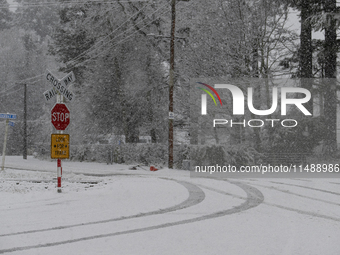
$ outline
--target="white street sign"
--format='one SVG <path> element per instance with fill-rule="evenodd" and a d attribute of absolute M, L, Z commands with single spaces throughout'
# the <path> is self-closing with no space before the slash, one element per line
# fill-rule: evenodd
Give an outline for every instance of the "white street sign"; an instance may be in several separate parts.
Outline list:
<path fill-rule="evenodd" d="M 75 81 L 75 77 L 73 73 L 74 72 L 71 72 L 63 78 L 60 80 L 48 70 L 46 72 L 46 80 L 50 82 L 53 87 L 53 89 L 60 93 L 60 94 L 70 101 L 72 101 L 72 100 L 74 97 L 73 93 L 69 90 L 68 91 L 67 86 Z M 45 99 L 48 101 L 50 98 L 54 96 L 53 91 L 49 90 L 51 91 L 49 91 L 44 92 Z M 48 98 L 47 100 L 46 94 L 48 92 Z"/>

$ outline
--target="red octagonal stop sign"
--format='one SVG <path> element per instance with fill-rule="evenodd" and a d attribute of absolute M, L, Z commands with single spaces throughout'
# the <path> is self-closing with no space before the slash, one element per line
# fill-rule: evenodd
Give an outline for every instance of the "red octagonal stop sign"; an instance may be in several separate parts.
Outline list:
<path fill-rule="evenodd" d="M 65 130 L 68 125 L 69 125 L 70 121 L 70 113 L 68 109 L 65 104 L 61 103 L 56 103 L 58 104 L 55 104 L 51 111 L 51 121 L 54 126 L 57 130 Z"/>

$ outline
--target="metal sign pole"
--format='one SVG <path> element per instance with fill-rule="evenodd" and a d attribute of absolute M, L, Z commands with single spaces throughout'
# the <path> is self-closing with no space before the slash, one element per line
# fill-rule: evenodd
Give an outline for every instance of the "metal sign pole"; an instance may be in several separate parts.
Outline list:
<path fill-rule="evenodd" d="M 3 147 L 2 160 L 2 165 L 1 170 L 4 170 L 5 160 L 6 147 L 7 141 L 8 129 L 9 123 L 9 119 L 6 119 L 5 124 L 6 122 L 5 127 L 5 132 L 4 143 Z"/>
<path fill-rule="evenodd" d="M 74 94 L 67 87 L 71 84 L 76 80 L 75 76 L 73 72 L 68 73 L 66 76 L 61 79 L 59 79 L 48 70 L 46 70 L 46 80 L 52 85 L 52 89 L 44 92 L 44 96 L 47 102 L 48 101 L 55 96 L 57 97 L 57 104 L 53 108 L 51 112 L 52 116 L 51 122 L 57 130 L 57 134 L 61 135 L 69 123 L 69 112 L 65 104 L 65 99 L 66 97 L 70 103 L 74 98 Z M 62 192 L 61 188 L 62 168 L 62 158 L 68 158 L 69 152 L 69 148 L 68 143 L 65 148 L 60 147 L 64 149 L 67 148 L 67 150 L 60 150 L 57 152 L 52 149 L 52 138 L 54 134 L 52 134 L 51 139 L 51 157 L 53 158 L 57 158 L 57 180 L 58 193 Z M 52 154 L 58 153 L 56 157 Z M 68 135 L 67 142 L 70 140 Z M 64 144 L 59 144 L 60 146 L 64 146 Z M 53 145 L 58 147 L 58 144 Z M 57 143 L 61 141 L 55 141 Z M 67 157 L 64 156 L 67 155 Z"/>
<path fill-rule="evenodd" d="M 57 186 L 58 188 L 57 192 L 60 193 L 62 192 L 61 187 L 61 159 L 57 159 L 57 184 L 58 182 Z"/>
<path fill-rule="evenodd" d="M 58 182 L 57 188 L 58 186 L 57 192 L 60 193 L 62 192 L 61 187 L 61 159 L 57 159 L 57 184 Z M 57 103 L 59 103 L 63 101 L 62 95 L 59 93 L 58 92 L 57 99 Z M 56 132 L 59 134 L 62 132 L 59 130 Z"/>

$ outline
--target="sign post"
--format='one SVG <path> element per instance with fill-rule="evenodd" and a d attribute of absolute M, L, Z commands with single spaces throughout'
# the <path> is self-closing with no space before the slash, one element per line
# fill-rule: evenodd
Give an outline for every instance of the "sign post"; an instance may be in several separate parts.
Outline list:
<path fill-rule="evenodd" d="M 61 190 L 61 179 L 62 175 L 61 168 L 61 159 L 58 158 L 57 161 L 57 192 L 59 193 L 63 192 Z"/>
<path fill-rule="evenodd" d="M 16 114 L 12 114 L 6 113 L 8 114 L 2 113 L 0 113 L 0 118 L 2 118 L 6 119 L 5 122 L 5 133 L 3 149 L 2 158 L 2 163 L 1 170 L 4 170 L 5 160 L 6 147 L 7 143 L 8 129 L 9 125 L 14 126 L 14 122 L 8 120 L 12 119 L 16 119 Z"/>
<path fill-rule="evenodd" d="M 6 119 L 5 133 L 4 142 L 3 148 L 2 159 L 2 165 L 1 170 L 4 170 L 5 160 L 6 147 L 7 141 L 8 127 L 9 121 L 10 120 Z"/>
<path fill-rule="evenodd" d="M 57 158 L 57 167 L 58 189 L 58 193 L 61 193 L 61 182 L 62 172 L 61 159 L 65 158 L 69 158 L 69 143 L 68 145 L 69 138 L 69 134 L 60 134 L 66 129 L 70 122 L 70 113 L 67 107 L 64 103 L 58 103 L 51 109 L 51 122 L 56 129 L 58 130 L 58 134 L 52 134 L 51 139 L 51 158 Z M 58 96 L 58 101 L 61 101 Z"/>
<path fill-rule="evenodd" d="M 70 103 L 74 98 L 74 93 L 66 87 L 71 84 L 76 80 L 75 76 L 73 72 L 68 73 L 66 76 L 61 79 L 59 79 L 53 74 L 48 70 L 46 70 L 45 79 L 52 85 L 52 89 L 48 90 L 43 93 L 46 101 L 48 101 L 56 95 L 57 97 L 57 102 L 54 106 L 51 111 L 51 122 L 56 129 L 58 134 L 51 134 L 51 159 L 57 159 L 57 178 L 58 180 L 57 185 L 58 189 L 58 193 L 62 193 L 61 187 L 62 167 L 62 163 L 61 159 L 69 158 L 69 134 L 63 134 L 63 131 L 66 129 L 70 122 L 70 112 L 65 104 L 63 103 L 65 97 Z"/>
<path fill-rule="evenodd" d="M 69 158 L 69 134 L 52 134 L 51 137 L 51 158 L 53 159 L 57 159 L 57 185 L 58 193 L 61 193 L 61 184 L 62 170 L 61 159 L 65 159 Z"/>

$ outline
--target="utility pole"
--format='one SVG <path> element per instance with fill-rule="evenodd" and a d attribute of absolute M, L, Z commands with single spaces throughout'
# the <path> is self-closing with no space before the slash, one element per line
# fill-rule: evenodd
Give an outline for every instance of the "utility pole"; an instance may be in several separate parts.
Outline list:
<path fill-rule="evenodd" d="M 170 62 L 169 83 L 169 136 L 168 143 L 169 147 L 168 151 L 169 156 L 168 161 L 168 168 L 172 169 L 173 167 L 173 121 L 174 119 L 173 102 L 174 78 L 174 49 L 175 31 L 175 27 L 176 9 L 175 11 L 176 4 L 176 0 L 171 0 L 171 28 L 170 49 Z"/>
<path fill-rule="evenodd" d="M 23 134 L 23 159 L 27 159 L 27 85 L 25 82 L 24 87 L 24 122 L 23 129 L 24 127 Z"/>

